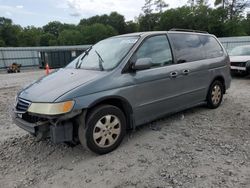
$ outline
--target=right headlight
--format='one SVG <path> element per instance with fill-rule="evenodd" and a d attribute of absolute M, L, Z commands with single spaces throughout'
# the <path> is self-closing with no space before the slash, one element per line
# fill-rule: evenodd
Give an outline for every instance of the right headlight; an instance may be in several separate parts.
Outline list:
<path fill-rule="evenodd" d="M 65 101 L 67 102 L 53 103 L 31 103 L 31 104 L 28 109 L 28 112 L 39 114 L 48 115 L 57 115 L 66 113 L 70 112 L 73 108 L 75 102 L 73 101 Z"/>

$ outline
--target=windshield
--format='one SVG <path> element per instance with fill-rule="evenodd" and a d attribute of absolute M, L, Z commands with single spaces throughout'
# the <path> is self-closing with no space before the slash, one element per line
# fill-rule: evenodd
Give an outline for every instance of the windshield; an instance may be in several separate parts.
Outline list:
<path fill-rule="evenodd" d="M 84 69 L 105 70 L 110 70 L 116 67 L 121 61 L 137 41 L 139 37 L 132 36 L 134 37 L 116 37 L 103 40 L 94 45 L 69 64 L 66 68 L 78 68 Z"/>
<path fill-rule="evenodd" d="M 239 46 L 234 48 L 230 51 L 232 52 L 229 52 L 229 55 L 234 56 L 250 56 L 250 46 Z"/>

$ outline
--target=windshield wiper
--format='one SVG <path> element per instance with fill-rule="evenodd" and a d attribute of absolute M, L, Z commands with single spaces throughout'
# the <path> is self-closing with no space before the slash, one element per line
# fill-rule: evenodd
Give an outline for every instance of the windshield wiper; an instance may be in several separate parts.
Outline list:
<path fill-rule="evenodd" d="M 100 54 L 95 50 L 95 52 L 98 56 L 99 60 L 99 66 L 101 71 L 105 70 L 104 69 L 103 64 L 104 62 Z"/>
<path fill-rule="evenodd" d="M 80 60 L 83 60 L 83 58 L 89 54 L 89 52 L 92 49 L 92 46 L 85 51 L 85 54 L 80 58 L 78 60 L 75 66 L 76 69 L 80 68 L 81 67 L 82 61 L 81 61 L 81 63 L 80 63 Z M 80 64 L 79 63 L 80 63 Z"/>

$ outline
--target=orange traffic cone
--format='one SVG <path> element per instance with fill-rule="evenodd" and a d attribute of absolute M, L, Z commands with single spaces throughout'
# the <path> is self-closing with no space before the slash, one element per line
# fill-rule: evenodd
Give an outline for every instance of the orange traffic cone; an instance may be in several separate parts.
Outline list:
<path fill-rule="evenodd" d="M 50 69 L 48 63 L 46 65 L 46 75 L 48 75 L 50 71 Z"/>

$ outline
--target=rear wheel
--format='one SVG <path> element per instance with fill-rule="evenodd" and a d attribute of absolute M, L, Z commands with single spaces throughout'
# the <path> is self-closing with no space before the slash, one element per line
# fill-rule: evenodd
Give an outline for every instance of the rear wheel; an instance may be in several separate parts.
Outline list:
<path fill-rule="evenodd" d="M 224 88 L 222 82 L 218 80 L 215 80 L 211 85 L 208 92 L 207 99 L 207 104 L 209 108 L 214 109 L 220 106 L 221 103 L 223 98 Z"/>
<path fill-rule="evenodd" d="M 118 147 L 122 141 L 125 135 L 126 131 L 126 120 L 123 112 L 118 108 L 114 106 L 108 105 L 102 105 L 97 107 L 88 115 L 86 123 L 86 129 L 80 124 L 78 134 L 80 142 L 83 146 L 87 146 L 90 150 L 98 154 L 103 154 L 108 153 L 112 151 Z"/>

